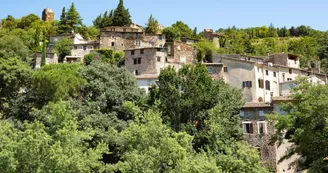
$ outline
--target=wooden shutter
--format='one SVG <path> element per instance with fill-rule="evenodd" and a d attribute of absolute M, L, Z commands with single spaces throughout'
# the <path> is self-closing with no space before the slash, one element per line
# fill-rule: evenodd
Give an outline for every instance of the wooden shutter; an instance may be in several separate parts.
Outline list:
<path fill-rule="evenodd" d="M 245 88 L 246 82 L 243 82 L 242 87 Z"/>
<path fill-rule="evenodd" d="M 259 80 L 259 88 L 264 88 L 264 83 L 263 79 L 259 79 L 258 82 Z"/>

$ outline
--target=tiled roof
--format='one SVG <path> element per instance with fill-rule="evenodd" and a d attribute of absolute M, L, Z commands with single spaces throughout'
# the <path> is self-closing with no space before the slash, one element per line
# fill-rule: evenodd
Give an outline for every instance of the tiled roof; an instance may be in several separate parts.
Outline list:
<path fill-rule="evenodd" d="M 248 102 L 242 107 L 245 108 L 266 108 L 273 107 L 271 105 L 266 103 L 260 102 Z"/>
<path fill-rule="evenodd" d="M 136 78 L 137 79 L 158 79 L 158 75 L 139 75 L 135 76 Z"/>
<path fill-rule="evenodd" d="M 272 101 L 288 101 L 295 100 L 289 96 L 275 96 L 277 97 L 272 97 Z"/>

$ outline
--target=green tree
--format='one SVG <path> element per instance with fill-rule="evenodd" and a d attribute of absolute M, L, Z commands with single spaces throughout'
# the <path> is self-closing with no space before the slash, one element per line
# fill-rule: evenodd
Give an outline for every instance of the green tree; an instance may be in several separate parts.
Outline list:
<path fill-rule="evenodd" d="M 216 52 L 217 48 L 215 44 L 215 43 L 212 42 L 207 40 L 204 40 L 197 42 L 195 45 L 197 49 L 197 60 L 200 62 L 213 62 L 213 60 L 212 58 L 214 53 Z"/>
<path fill-rule="evenodd" d="M 54 48 L 55 53 L 57 53 L 59 58 L 59 62 L 63 62 L 65 57 L 71 54 L 71 50 L 72 48 L 71 44 L 73 44 L 73 41 L 71 39 L 65 38 L 55 43 Z"/>
<path fill-rule="evenodd" d="M 41 63 L 41 67 L 45 65 L 46 65 L 46 50 L 47 42 L 44 40 L 42 44 L 42 52 Z"/>
<path fill-rule="evenodd" d="M 146 25 L 145 32 L 147 33 L 156 34 L 158 32 L 159 28 L 158 29 L 159 25 L 158 21 L 154 18 L 153 17 L 151 14 L 148 20 L 147 27 Z"/>
<path fill-rule="evenodd" d="M 66 14 L 66 24 L 68 28 L 69 33 L 71 31 L 77 31 L 78 28 L 82 26 L 82 19 L 79 14 L 75 7 L 74 3 L 72 3 L 69 9 Z"/>
<path fill-rule="evenodd" d="M 9 15 L 8 15 L 6 19 L 2 20 L 2 27 L 7 29 L 12 30 L 16 28 L 17 26 L 17 22 L 13 16 Z"/>
<path fill-rule="evenodd" d="M 76 112 L 71 109 L 68 103 L 61 102 L 57 104 L 52 103 L 43 109 L 33 114 L 40 121 L 29 122 L 25 122 L 22 129 L 16 129 L 13 124 L 6 120 L 0 120 L 0 138 L 2 142 L 0 149 L 0 169 L 4 172 L 94 172 L 95 170 L 99 170 L 102 165 L 99 160 L 104 152 L 106 152 L 106 147 L 101 142 L 93 149 L 88 149 L 84 141 L 89 139 L 93 132 L 92 129 L 87 129 L 83 131 L 77 129 L 77 125 Z"/>
<path fill-rule="evenodd" d="M 79 76 L 78 71 L 82 67 L 78 64 L 52 64 L 44 66 L 39 70 L 34 72 L 32 78 L 32 87 L 34 92 L 35 100 L 37 107 L 41 107 L 51 101 L 67 100 L 71 98 L 78 97 L 80 89 L 83 88 L 86 83 L 86 81 Z"/>
<path fill-rule="evenodd" d="M 170 27 L 168 27 L 163 30 L 163 34 L 165 34 L 168 41 L 177 40 L 178 40 L 182 37 L 186 37 L 191 38 L 193 34 L 193 32 L 191 28 L 186 24 L 181 21 L 178 21 Z"/>
<path fill-rule="evenodd" d="M 298 86 L 293 90 L 293 94 L 292 98 L 296 101 L 283 105 L 282 109 L 287 113 L 284 116 L 276 115 L 269 117 L 279 122 L 276 124 L 277 134 L 275 139 L 279 139 L 279 143 L 284 138 L 294 144 L 288 151 L 283 159 L 287 159 L 296 153 L 301 156 L 302 160 L 298 164 L 299 169 L 309 169 L 309 173 L 323 173 L 328 171 L 328 165 L 326 161 L 328 154 L 327 134 L 328 134 L 327 120 L 328 116 L 327 113 L 328 87 L 325 85 L 314 85 L 308 82 L 308 79 L 304 78 L 297 79 Z"/>
<path fill-rule="evenodd" d="M 221 172 L 220 167 L 215 165 L 215 160 L 205 154 L 199 154 L 193 153 L 192 147 L 191 145 L 192 137 L 184 132 L 177 133 L 162 123 L 159 113 L 151 111 L 142 114 L 137 112 L 135 119 L 128 128 L 119 134 L 125 147 L 124 153 L 119 162 L 113 165 L 107 167 L 107 171 L 120 172 L 200 172 L 204 171 L 207 172 Z"/>
<path fill-rule="evenodd" d="M 19 58 L 22 60 L 28 63 L 31 63 L 30 52 L 28 48 L 23 42 L 21 39 L 16 36 L 11 35 L 7 35 L 1 38 L 0 39 L 0 57 L 8 57 L 6 58 L 15 57 Z"/>
<path fill-rule="evenodd" d="M 58 34 L 62 34 L 65 33 L 70 32 L 69 27 L 67 22 L 66 11 L 65 7 L 63 7 L 62 12 L 60 18 L 60 20 L 58 24 L 57 32 Z"/>
<path fill-rule="evenodd" d="M 116 134 L 128 127 L 128 121 L 132 120 L 133 116 L 127 113 L 126 108 L 124 108 L 124 102 L 129 101 L 139 105 L 139 102 L 144 99 L 144 94 L 141 89 L 137 86 L 136 81 L 134 76 L 124 68 L 119 68 L 114 65 L 98 61 L 94 61 L 80 72 L 80 76 L 87 82 L 80 95 L 79 99 L 73 102 L 75 107 L 79 110 L 79 119 L 81 120 L 79 123 L 80 128 L 85 128 L 92 127 L 95 131 L 94 138 L 90 141 L 90 145 L 93 146 L 102 141 L 106 143 L 110 149 L 111 153 L 105 155 L 104 153 L 103 162 L 112 164 L 117 162 L 121 155 L 123 146 L 120 139 Z"/>
<path fill-rule="evenodd" d="M 118 5 L 116 9 L 114 11 L 114 15 L 112 21 L 112 25 L 115 26 L 123 26 L 128 25 L 132 23 L 130 14 L 128 9 L 125 9 L 123 2 L 123 0 L 120 0 Z"/>
<path fill-rule="evenodd" d="M 101 14 L 94 20 L 93 21 L 93 25 L 97 28 L 103 28 L 107 27 L 112 26 L 112 22 L 114 14 L 114 12 L 112 9 L 109 14 L 107 10 L 103 15 Z"/>
<path fill-rule="evenodd" d="M 29 14 L 29 15 L 22 17 L 18 24 L 17 25 L 19 28 L 28 30 L 31 27 L 32 23 L 37 22 L 35 21 L 40 21 L 40 17 L 34 14 Z"/>
<path fill-rule="evenodd" d="M 177 74 L 175 68 L 168 68 L 161 71 L 158 84 L 158 89 L 153 89 L 150 94 L 154 96 L 153 103 L 157 99 L 160 103 L 158 106 L 161 111 L 163 111 L 163 120 L 171 125 L 171 127 L 177 131 L 188 127 L 196 121 L 200 122 L 199 127 L 206 118 L 205 112 L 215 106 L 219 102 L 225 100 L 226 106 L 232 109 L 229 109 L 237 114 L 239 108 L 243 105 L 243 100 L 240 91 L 230 87 L 222 81 L 216 81 L 211 78 L 205 65 L 199 64 L 195 65 L 185 65 Z M 229 97 L 225 97 L 225 95 L 232 95 Z M 231 100 L 226 100 L 226 98 L 231 98 Z M 228 105 L 230 102 L 235 104 Z"/>
<path fill-rule="evenodd" d="M 299 39 L 289 42 L 288 47 L 288 51 L 294 53 L 301 56 L 301 66 L 303 66 L 306 64 L 307 60 L 312 58 L 316 58 L 318 53 L 319 45 L 316 39 L 311 37 L 303 37 Z"/>
<path fill-rule="evenodd" d="M 26 87 L 28 87 L 29 80 L 31 75 L 31 69 L 27 63 L 17 58 L 0 58 L 0 111 L 0 115 L 1 113 L 6 117 L 1 117 L 4 118 L 8 118 L 8 115 L 11 110 L 9 109 L 13 109 L 13 104 L 15 104 L 15 100 L 20 94 L 22 90 L 26 89 Z"/>

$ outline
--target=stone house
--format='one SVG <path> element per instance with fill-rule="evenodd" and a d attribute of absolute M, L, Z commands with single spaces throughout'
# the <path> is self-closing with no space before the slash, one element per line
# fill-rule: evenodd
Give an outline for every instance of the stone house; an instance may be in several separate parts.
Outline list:
<path fill-rule="evenodd" d="M 221 47 L 223 45 L 220 45 L 220 38 L 223 38 L 224 36 L 223 34 L 217 33 L 212 30 L 214 29 L 204 29 L 204 37 L 209 40 L 214 42 L 217 46 L 217 47 Z"/>
<path fill-rule="evenodd" d="M 57 54 L 53 53 L 46 53 L 46 64 L 57 64 L 58 62 L 58 58 Z M 41 67 L 42 52 L 41 54 L 41 52 L 37 52 L 35 55 L 34 63 L 33 68 L 37 69 Z"/>
<path fill-rule="evenodd" d="M 100 48 L 110 48 L 116 51 L 119 50 L 148 47 L 163 47 L 166 41 L 165 36 L 160 33 L 154 34 L 148 34 L 144 32 L 142 27 L 138 25 L 134 24 L 129 25 L 131 26 L 114 26 L 105 28 L 100 31 Z"/>
<path fill-rule="evenodd" d="M 125 53 L 125 68 L 129 71 L 137 76 L 144 75 L 159 75 L 161 69 L 166 67 L 166 51 L 164 48 L 156 47 L 148 47 L 146 48 L 140 48 L 128 49 L 124 51 Z"/>
<path fill-rule="evenodd" d="M 68 56 L 64 58 L 64 62 L 74 62 L 78 61 L 83 62 L 84 57 L 85 55 L 90 53 L 91 51 L 95 49 L 99 49 L 100 45 L 99 47 L 100 42 L 98 41 L 88 39 L 84 39 L 81 34 L 77 34 L 71 33 L 73 34 L 60 34 L 52 36 L 50 36 L 49 41 L 48 52 L 52 52 L 53 51 L 55 42 L 61 41 L 64 38 L 72 40 L 73 44 L 71 46 L 71 55 Z"/>
<path fill-rule="evenodd" d="M 276 146 L 270 144 L 270 140 L 275 131 L 273 122 L 267 121 L 264 115 L 272 113 L 273 109 L 272 105 L 261 102 L 253 103 L 255 102 L 247 102 L 243 107 L 240 112 L 241 120 L 242 118 L 241 128 L 243 128 L 244 134 L 244 138 L 249 144 L 257 149 L 261 159 L 264 163 L 266 167 L 270 168 L 271 170 L 275 170 L 276 162 Z"/>

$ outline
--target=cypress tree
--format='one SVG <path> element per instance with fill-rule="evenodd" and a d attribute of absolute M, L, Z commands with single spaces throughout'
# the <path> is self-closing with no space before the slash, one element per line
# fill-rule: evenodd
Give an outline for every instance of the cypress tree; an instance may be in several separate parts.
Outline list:
<path fill-rule="evenodd" d="M 123 0 L 120 0 L 118 5 L 114 12 L 114 15 L 112 21 L 112 26 L 123 26 L 128 25 L 132 23 L 130 14 L 128 9 L 125 9 L 123 2 Z"/>
<path fill-rule="evenodd" d="M 146 33 L 150 33 L 154 34 L 158 32 L 158 25 L 159 27 L 158 21 L 154 19 L 152 15 L 150 15 L 150 18 L 149 16 L 147 27 L 146 26 L 145 31 Z"/>
<path fill-rule="evenodd" d="M 46 40 L 44 40 L 42 46 L 42 52 L 41 63 L 41 67 L 45 65 L 46 65 Z"/>
<path fill-rule="evenodd" d="M 68 32 L 67 21 L 66 16 L 66 12 L 65 7 L 63 7 L 62 12 L 60 18 L 59 25 L 57 31 L 58 34 L 66 33 Z"/>
<path fill-rule="evenodd" d="M 76 31 L 78 27 L 80 27 L 82 24 L 82 19 L 76 9 L 74 4 L 73 2 L 70 8 L 66 14 L 66 17 L 67 21 L 66 19 L 67 26 L 69 31 Z"/>

